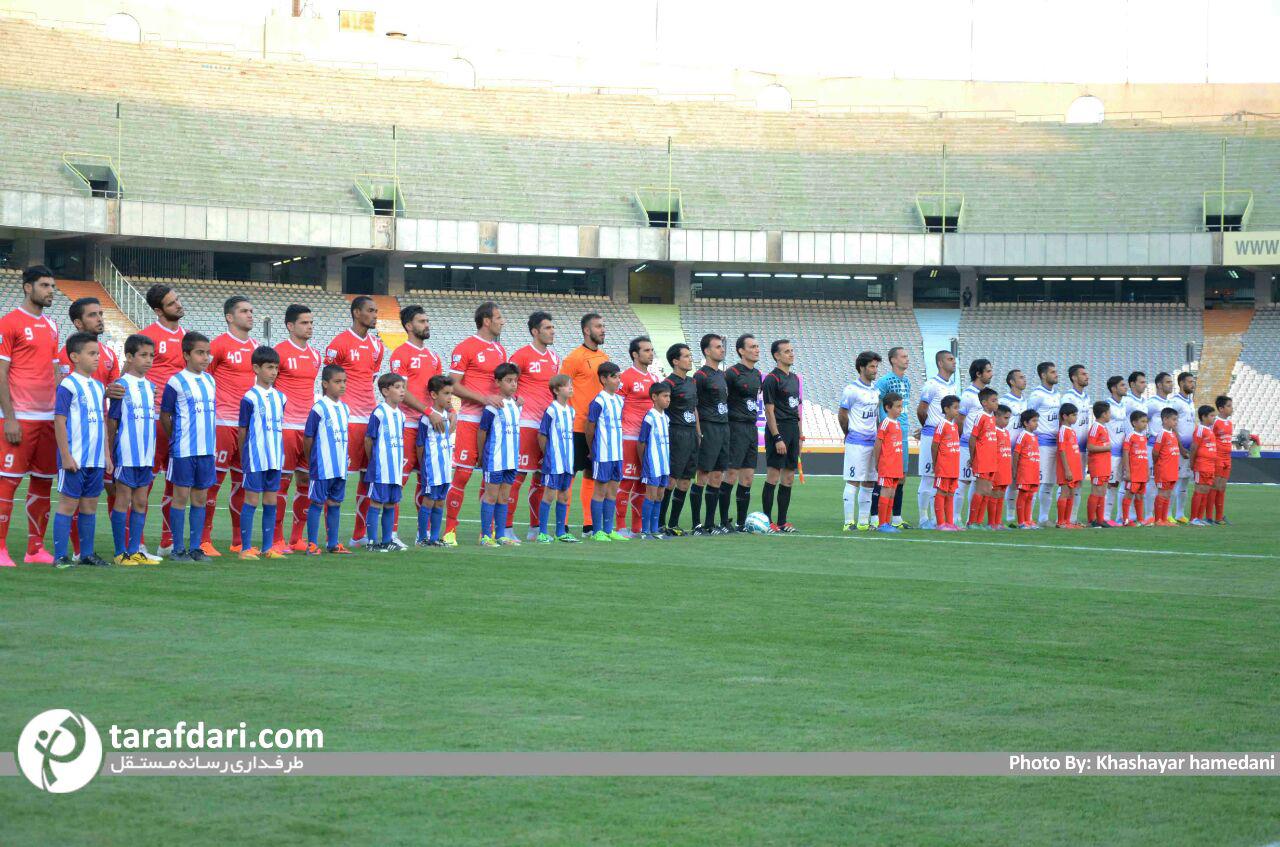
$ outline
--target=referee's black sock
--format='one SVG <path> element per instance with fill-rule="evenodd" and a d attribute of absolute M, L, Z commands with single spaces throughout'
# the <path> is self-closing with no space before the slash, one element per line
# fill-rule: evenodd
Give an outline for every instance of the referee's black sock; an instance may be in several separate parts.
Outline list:
<path fill-rule="evenodd" d="M 689 498 L 691 505 L 692 523 L 694 528 L 697 528 L 701 523 L 702 508 L 704 496 L 705 486 L 696 484 L 692 484 L 689 490 Z"/>
<path fill-rule="evenodd" d="M 672 499 L 672 491 L 674 490 L 669 488 L 665 490 L 661 503 L 659 517 L 659 527 L 664 528 L 668 527 L 667 519 L 669 507 Z"/>
<path fill-rule="evenodd" d="M 737 488 L 737 525 L 742 526 L 746 521 L 746 513 L 751 511 L 751 485 L 739 485 Z"/>
<path fill-rule="evenodd" d="M 678 527 L 680 520 L 682 511 L 688 492 L 679 488 L 675 488 L 672 495 L 670 527 Z"/>
<path fill-rule="evenodd" d="M 716 515 L 720 492 L 720 486 L 704 486 L 706 510 L 706 526 L 711 527 L 715 526 L 716 520 Z"/>
<path fill-rule="evenodd" d="M 792 488 L 784 485 L 778 490 L 778 523 L 780 526 L 787 523 L 787 518 Z"/>
<path fill-rule="evenodd" d="M 766 482 L 763 487 L 762 496 L 762 507 L 765 514 L 772 523 L 772 517 L 775 493 L 778 484 Z"/>
<path fill-rule="evenodd" d="M 894 518 L 900 520 L 902 516 L 903 502 L 903 496 L 905 485 L 900 483 L 897 487 L 894 499 L 893 514 Z"/>
<path fill-rule="evenodd" d="M 878 502 L 880 497 L 881 489 L 880 485 L 878 482 L 873 486 L 870 511 L 870 515 L 878 515 Z"/>
<path fill-rule="evenodd" d="M 721 526 L 725 526 L 729 524 L 729 507 L 733 492 L 733 485 L 727 481 L 722 484 L 720 489 L 719 502 L 720 522 Z"/>

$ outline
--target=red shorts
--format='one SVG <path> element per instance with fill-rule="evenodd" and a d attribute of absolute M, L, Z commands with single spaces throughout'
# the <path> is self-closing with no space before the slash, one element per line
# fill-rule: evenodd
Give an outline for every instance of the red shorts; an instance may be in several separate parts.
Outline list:
<path fill-rule="evenodd" d="M 1080 487 L 1080 480 L 1074 480 L 1069 482 L 1060 480 L 1059 487 L 1068 489 L 1073 492 Z"/>
<path fill-rule="evenodd" d="M 1231 472 L 1231 463 L 1229 460 L 1225 462 L 1219 462 L 1216 471 L 1216 477 L 1223 479 L 1229 479 Z"/>
<path fill-rule="evenodd" d="M 357 471 L 364 472 L 367 468 L 367 456 L 365 451 L 364 442 L 367 431 L 367 423 L 348 422 L 348 441 L 349 471 Z"/>
<path fill-rule="evenodd" d="M 21 477 L 27 475 L 52 478 L 57 475 L 57 451 L 53 420 L 19 420 L 23 436 L 19 444 L 10 444 L 7 438 L 0 437 L 0 476 Z"/>
<path fill-rule="evenodd" d="M 635 480 L 640 479 L 640 461 L 638 449 L 639 445 L 638 436 L 630 436 L 624 435 L 622 444 L 623 450 L 623 479 Z"/>
<path fill-rule="evenodd" d="M 935 489 L 939 492 L 946 494 L 954 494 L 958 486 L 958 478 L 953 478 L 935 477 Z"/>
<path fill-rule="evenodd" d="M 478 442 L 479 422 L 459 420 L 454 435 L 454 445 L 453 462 L 456 469 L 476 469 L 478 465 Z"/>
<path fill-rule="evenodd" d="M 404 465 L 402 472 L 402 487 L 406 484 L 410 475 L 417 466 L 416 443 L 416 437 L 419 423 L 415 421 L 411 424 L 406 424 L 403 433 Z"/>
<path fill-rule="evenodd" d="M 1089 479 L 1093 487 L 1103 487 L 1109 484 L 1109 475 L 1107 476 L 1093 476 Z"/>
<path fill-rule="evenodd" d="M 902 481 L 900 477 L 879 477 L 879 484 L 881 488 L 896 488 Z"/>
<path fill-rule="evenodd" d="M 1197 485 L 1212 486 L 1215 481 L 1215 474 L 1210 472 L 1195 471 L 1195 481 Z"/>
<path fill-rule="evenodd" d="M 157 474 L 166 472 L 170 450 L 169 437 L 164 430 L 157 419 L 156 428 L 155 451 L 155 457 L 153 465 L 153 472 Z"/>
<path fill-rule="evenodd" d="M 1023 492 L 1027 492 L 1029 493 L 1038 491 L 1039 487 L 1039 483 L 1020 483 L 1017 487 L 1018 491 Z"/>
<path fill-rule="evenodd" d="M 1172 491 L 1176 484 L 1176 480 L 1161 480 L 1157 482 L 1158 488 L 1161 492 L 1168 492 Z"/>
<path fill-rule="evenodd" d="M 976 477 L 994 483 L 995 471 L 983 471 L 975 473 Z"/>
<path fill-rule="evenodd" d="M 518 460 L 518 471 L 522 473 L 539 472 L 543 455 L 538 439 L 539 431 L 536 426 L 529 426 L 522 422 L 519 429 Z"/>
<path fill-rule="evenodd" d="M 224 472 L 229 469 L 241 470 L 241 463 L 240 446 L 238 442 L 238 427 L 223 425 L 216 425 L 215 468 L 218 472 Z"/>
<path fill-rule="evenodd" d="M 1135 482 L 1131 481 L 1126 486 L 1126 490 L 1130 493 L 1136 495 L 1141 495 L 1145 494 L 1147 483 L 1145 482 Z"/>
<path fill-rule="evenodd" d="M 304 434 L 303 430 L 285 429 L 282 431 L 283 441 L 283 474 L 291 474 L 299 470 L 305 473 L 309 471 L 309 458 L 303 451 Z"/>

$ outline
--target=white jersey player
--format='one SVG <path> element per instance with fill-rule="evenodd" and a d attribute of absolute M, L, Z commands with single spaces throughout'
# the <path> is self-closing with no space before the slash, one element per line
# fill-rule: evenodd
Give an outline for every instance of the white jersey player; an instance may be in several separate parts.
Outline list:
<path fill-rule="evenodd" d="M 866 351 L 859 354 L 856 361 L 858 378 L 844 389 L 838 415 L 840 426 L 845 433 L 844 450 L 844 506 L 845 530 L 870 530 L 872 490 L 876 480 L 876 469 L 872 466 L 871 457 L 877 435 L 880 398 L 875 382 L 881 356 L 877 353 Z"/>
<path fill-rule="evenodd" d="M 1040 449 L 1041 484 L 1037 500 L 1039 504 L 1039 521 L 1041 526 L 1050 526 L 1057 520 L 1054 512 L 1057 471 L 1059 412 L 1063 399 L 1056 389 L 1058 374 L 1055 363 L 1043 362 L 1037 366 L 1037 373 L 1041 384 L 1030 392 L 1027 402 L 1027 409 L 1036 411 L 1040 419 L 1036 433 Z"/>
<path fill-rule="evenodd" d="M 955 502 L 954 510 L 958 527 L 964 528 L 969 521 L 960 522 L 961 505 L 971 502 L 973 487 L 973 476 L 969 444 L 972 432 L 982 415 L 980 392 L 988 386 L 993 376 L 993 367 L 989 360 L 980 358 L 971 362 L 969 369 L 971 383 L 964 388 L 960 396 L 960 417 L 962 421 L 960 443 L 960 477 Z"/>
<path fill-rule="evenodd" d="M 1184 453 L 1180 461 L 1178 482 L 1174 492 L 1175 520 L 1185 523 L 1187 518 L 1186 501 L 1192 473 L 1189 458 L 1192 437 L 1198 425 L 1194 396 L 1197 381 L 1195 376 L 1187 372 L 1179 373 L 1177 381 L 1178 390 L 1171 398 L 1171 405 L 1178 413 L 1176 433 Z"/>
<path fill-rule="evenodd" d="M 1155 380 L 1155 394 L 1145 402 L 1148 418 L 1147 438 L 1150 451 L 1164 431 L 1161 419 L 1163 409 L 1171 407 L 1172 392 L 1174 387 L 1173 377 L 1168 372 L 1159 372 Z M 1145 496 L 1146 514 L 1153 515 L 1157 488 L 1155 481 L 1155 467 L 1154 454 L 1152 454 L 1150 477 Z"/>
<path fill-rule="evenodd" d="M 922 530 L 936 527 L 936 520 L 931 518 L 935 500 L 934 470 L 932 460 L 932 446 L 935 430 L 944 420 L 941 404 L 943 398 L 957 393 L 954 356 L 948 351 L 939 351 L 935 356 L 938 372 L 923 384 L 917 409 L 917 417 L 922 427 L 919 443 L 918 471 L 921 479 L 918 491 L 918 512 Z"/>
<path fill-rule="evenodd" d="M 1026 375 L 1019 369 L 1012 369 L 1006 376 L 1007 391 L 1000 396 L 999 402 L 1010 409 L 1011 413 L 1007 429 L 1011 446 L 1015 449 L 1023 433 L 1021 422 L 1021 414 L 1027 408 L 1026 385 Z M 1016 504 L 1018 489 L 1016 484 L 1007 485 L 1005 504 L 1005 514 L 1006 522 L 1012 524 L 1016 521 Z"/>

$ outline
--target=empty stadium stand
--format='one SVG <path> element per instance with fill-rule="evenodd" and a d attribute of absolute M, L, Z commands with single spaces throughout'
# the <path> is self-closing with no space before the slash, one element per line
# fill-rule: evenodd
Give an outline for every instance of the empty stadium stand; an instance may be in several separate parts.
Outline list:
<path fill-rule="evenodd" d="M 1275 449 L 1280 446 L 1280 376 L 1280 310 L 1280 306 L 1271 306 L 1258 309 L 1244 338 L 1240 357 L 1234 368 L 1233 379 L 1229 393 L 1233 397 L 1235 412 L 1234 419 L 1236 433 L 1246 430 L 1260 437 L 1263 447 Z"/>

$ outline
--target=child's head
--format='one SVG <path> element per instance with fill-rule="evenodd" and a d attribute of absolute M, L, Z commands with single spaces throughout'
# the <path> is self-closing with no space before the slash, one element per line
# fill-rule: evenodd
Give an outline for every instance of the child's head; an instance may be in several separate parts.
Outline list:
<path fill-rule="evenodd" d="M 443 410 L 449 408 L 452 399 L 454 382 L 453 377 L 447 374 L 436 374 L 429 379 L 427 387 L 428 393 L 432 400 L 433 407 L 438 410 Z"/>
<path fill-rule="evenodd" d="M 189 332 L 183 337 L 182 350 L 186 367 L 194 373 L 203 373 L 207 368 L 210 361 L 210 342 L 206 336 L 197 332 Z"/>
<path fill-rule="evenodd" d="M 66 344 L 66 349 L 73 368 L 78 373 L 85 376 L 91 376 L 98 368 L 100 352 L 96 335 L 85 332 L 76 332 L 69 337 Z"/>
<path fill-rule="evenodd" d="M 404 377 L 398 374 L 387 373 L 380 376 L 377 382 L 377 387 L 385 402 L 392 407 L 397 407 L 403 402 L 406 391 L 406 383 Z"/>
<path fill-rule="evenodd" d="M 606 361 L 601 364 L 597 369 L 598 377 L 602 386 L 602 390 L 610 394 L 616 393 L 620 383 L 620 369 L 615 363 Z"/>
<path fill-rule="evenodd" d="M 1134 431 L 1139 433 L 1144 432 L 1148 426 L 1148 417 L 1146 413 L 1142 411 L 1135 411 L 1130 414 L 1130 422 Z"/>
<path fill-rule="evenodd" d="M 653 403 L 653 407 L 660 412 L 664 411 L 669 407 L 671 399 L 671 394 L 669 385 L 664 382 L 656 382 L 649 387 L 649 395 Z"/>
<path fill-rule="evenodd" d="M 895 392 L 887 392 L 882 399 L 882 405 L 884 409 L 886 417 L 896 420 L 901 414 L 903 403 L 903 399 L 901 395 Z"/>
<path fill-rule="evenodd" d="M 1230 418 L 1233 413 L 1233 405 L 1232 398 L 1226 395 L 1219 395 L 1215 401 L 1215 406 L 1217 410 L 1217 417 L 1222 418 Z"/>
<path fill-rule="evenodd" d="M 994 412 L 998 405 L 999 393 L 989 387 L 985 387 L 979 391 L 979 401 L 983 410 L 989 413 Z"/>
<path fill-rule="evenodd" d="M 136 376 L 145 376 L 154 363 L 155 347 L 154 341 L 148 337 L 140 334 L 133 334 L 127 338 L 124 346 L 125 362 L 125 370 Z"/>
<path fill-rule="evenodd" d="M 279 354 L 272 348 L 264 345 L 255 349 L 251 361 L 254 373 L 259 383 L 268 387 L 273 385 L 279 375 L 280 359 Z"/>
<path fill-rule="evenodd" d="M 1060 408 L 1059 413 L 1059 421 L 1061 425 L 1066 426 L 1074 425 L 1078 416 L 1078 409 L 1074 404 L 1068 403 L 1063 403 Z"/>
<path fill-rule="evenodd" d="M 1003 404 L 998 404 L 995 410 L 995 421 L 997 426 L 1004 429 L 1008 426 L 1012 413 L 1011 408 Z"/>
<path fill-rule="evenodd" d="M 1161 419 L 1162 427 L 1166 430 L 1175 430 L 1178 417 L 1178 413 L 1176 409 L 1169 407 L 1165 407 L 1161 412 Z"/>
<path fill-rule="evenodd" d="M 959 398 L 954 395 L 945 395 L 940 402 L 942 412 L 946 420 L 952 421 L 958 416 L 959 410 Z"/>
<path fill-rule="evenodd" d="M 1205 425 L 1209 425 L 1217 418 L 1217 413 L 1214 407 L 1207 405 L 1200 405 L 1197 410 L 1197 416 L 1201 424 Z"/>
<path fill-rule="evenodd" d="M 1093 415 L 1096 421 L 1103 424 L 1108 423 L 1111 419 L 1110 405 L 1104 401 L 1098 401 L 1093 404 L 1092 409 Z"/>
<path fill-rule="evenodd" d="M 568 375 L 562 374 L 558 374 L 549 381 L 549 387 L 554 401 L 564 404 L 567 404 L 573 396 L 573 387 L 572 380 Z"/>
<path fill-rule="evenodd" d="M 321 375 L 321 385 L 323 394 L 331 400 L 338 400 L 345 394 L 347 378 L 345 369 L 335 364 L 325 365 Z"/>
<path fill-rule="evenodd" d="M 1027 409 L 1020 414 L 1020 422 L 1021 428 L 1028 432 L 1034 432 L 1038 429 L 1039 417 L 1038 412 L 1031 409 Z"/>
<path fill-rule="evenodd" d="M 518 389 L 519 379 L 519 371 L 516 365 L 509 363 L 503 363 L 496 367 L 494 373 L 495 384 L 500 395 L 505 398 L 514 397 Z"/>

